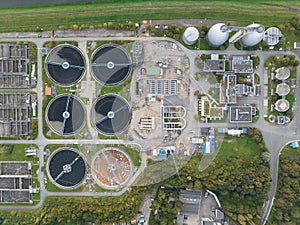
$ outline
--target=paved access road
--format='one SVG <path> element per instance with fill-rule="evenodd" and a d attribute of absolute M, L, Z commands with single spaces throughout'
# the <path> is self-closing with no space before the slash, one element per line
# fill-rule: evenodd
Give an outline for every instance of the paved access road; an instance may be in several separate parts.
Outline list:
<path fill-rule="evenodd" d="M 168 40 L 174 42 L 183 49 L 189 58 L 191 63 L 190 74 L 192 83 L 198 83 L 196 84 L 201 90 L 201 83 L 193 79 L 193 75 L 198 69 L 193 63 L 195 58 L 200 54 L 211 54 L 244 55 L 257 54 L 260 58 L 260 64 L 255 72 L 260 75 L 260 82 L 262 88 L 264 86 L 264 63 L 267 58 L 273 55 L 295 54 L 298 61 L 300 58 L 299 52 L 293 51 L 249 51 L 237 50 L 232 46 L 223 51 L 216 51 L 188 50 L 177 41 L 169 38 L 151 37 L 140 38 L 124 36 L 129 33 L 119 33 L 113 37 L 101 37 L 100 32 L 98 37 L 94 37 L 96 32 L 85 33 L 85 36 L 89 35 L 92 37 L 77 37 L 77 34 L 68 33 L 68 37 L 62 38 L 48 38 L 48 32 L 44 33 L 41 38 L 37 38 L 35 33 L 25 33 L 19 34 L 23 37 L 15 38 L 19 35 L 15 33 L 11 34 L 0 34 L 0 41 L 30 41 L 35 43 L 38 47 L 38 79 L 37 90 L 42 90 L 42 65 L 41 49 L 44 43 L 48 41 L 77 41 L 81 43 L 91 40 L 145 40 L 149 41 L 156 40 Z M 278 159 L 280 151 L 285 144 L 291 141 L 300 139 L 300 89 L 297 87 L 295 109 L 295 117 L 293 121 L 287 125 L 283 126 L 277 126 L 269 124 L 263 117 L 262 112 L 259 119 L 256 123 L 250 124 L 235 124 L 209 123 L 210 127 L 225 127 L 229 128 L 246 127 L 256 127 L 262 132 L 266 145 L 270 152 L 270 159 L 272 182 L 271 190 L 268 194 L 269 200 L 263 218 L 265 222 L 271 209 L 276 190 L 278 167 Z M 53 140 L 47 139 L 43 136 L 42 127 L 42 92 L 38 91 L 38 106 L 39 134 L 36 140 L 23 141 L 9 140 L 1 140 L 0 144 L 9 143 L 30 143 L 40 145 L 40 166 L 44 166 L 43 151 L 43 147 L 49 144 L 74 144 L 74 140 Z M 40 207 L 45 197 L 55 195 L 64 196 L 68 195 L 75 196 L 103 196 L 112 195 L 116 196 L 122 194 L 126 191 L 126 187 L 119 192 L 89 193 L 91 192 L 63 192 L 55 193 L 45 190 L 43 181 L 44 177 L 43 173 L 39 173 L 39 180 L 41 184 L 41 200 L 39 204 L 35 206 L 1 206 L 0 209 L 34 209 Z M 79 144 L 136 144 L 137 141 L 143 153 L 144 151 L 143 146 L 145 145 L 141 139 L 132 142 L 121 140 L 94 140 L 75 140 Z M 201 127 L 207 127 L 208 124 L 196 124 L 188 120 L 187 129 L 190 131 L 198 129 Z M 141 173 L 146 166 L 146 154 L 142 154 L 142 165 L 131 181 Z M 261 88 L 261 95 L 258 99 L 258 107 L 263 110 L 264 90 L 265 89 Z M 300 84 L 300 67 L 297 67 L 297 84 Z"/>

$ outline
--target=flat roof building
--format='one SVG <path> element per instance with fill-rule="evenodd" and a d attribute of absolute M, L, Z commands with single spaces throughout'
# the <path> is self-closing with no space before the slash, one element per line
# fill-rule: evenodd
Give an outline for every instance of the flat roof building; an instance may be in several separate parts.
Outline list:
<path fill-rule="evenodd" d="M 185 215 L 198 215 L 201 201 L 201 196 L 202 192 L 197 190 L 185 190 L 181 189 L 179 193 L 179 198 L 183 205 L 182 204 L 182 208 L 181 213 Z"/>
<path fill-rule="evenodd" d="M 251 123 L 252 121 L 252 117 L 253 113 L 252 106 L 231 106 L 229 109 L 229 122 L 232 123 Z"/>
<path fill-rule="evenodd" d="M 236 104 L 237 98 L 237 90 L 236 83 L 237 79 L 235 74 L 225 74 L 223 78 L 223 82 L 220 86 L 220 103 L 235 104 Z"/>
<path fill-rule="evenodd" d="M 277 44 L 278 44 L 279 40 L 279 38 L 283 37 L 283 36 L 280 30 L 278 29 L 280 28 L 275 27 L 271 27 L 269 28 L 265 31 L 263 39 L 267 41 L 268 45 L 273 46 Z"/>
<path fill-rule="evenodd" d="M 300 42 L 294 42 L 294 49 L 300 49 Z"/>
<path fill-rule="evenodd" d="M 162 69 L 158 67 L 147 67 L 146 70 L 146 74 L 149 76 L 157 76 L 162 75 L 161 73 Z"/>
<path fill-rule="evenodd" d="M 208 59 L 204 61 L 204 72 L 225 72 L 225 61 L 223 60 L 214 60 Z"/>
<path fill-rule="evenodd" d="M 236 73 L 253 73 L 253 62 L 250 58 L 250 56 L 233 56 L 232 59 L 232 64 L 231 62 L 232 67 L 232 71 L 234 71 Z"/>

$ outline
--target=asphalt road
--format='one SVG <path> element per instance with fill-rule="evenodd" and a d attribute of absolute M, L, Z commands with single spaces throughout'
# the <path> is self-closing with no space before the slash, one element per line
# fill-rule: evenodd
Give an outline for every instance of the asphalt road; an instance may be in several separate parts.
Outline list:
<path fill-rule="evenodd" d="M 297 98 L 295 110 L 295 117 L 293 121 L 287 125 L 283 126 L 277 126 L 267 123 L 263 117 L 263 113 L 261 113 L 258 122 L 250 124 L 245 124 L 209 123 L 210 127 L 225 127 L 229 128 L 246 127 L 256 127 L 262 132 L 266 145 L 270 152 L 270 166 L 272 181 L 271 189 L 268 194 L 269 200 L 266 205 L 266 209 L 262 219 L 266 221 L 272 207 L 273 200 L 275 196 L 276 191 L 278 168 L 278 159 L 280 151 L 285 144 L 291 141 L 300 139 L 300 90 L 298 87 L 296 95 Z M 169 38 L 150 37 L 146 38 L 126 37 L 127 33 L 118 33 L 114 33 L 114 37 L 106 37 L 96 36 L 97 32 L 86 32 L 85 36 L 89 35 L 92 37 L 77 37 L 79 33 L 68 33 L 65 38 L 49 38 L 49 33 L 45 32 L 39 39 L 36 33 L 18 33 L 0 34 L 0 41 L 30 41 L 36 43 L 38 47 L 38 77 L 37 90 L 41 90 L 42 84 L 42 64 L 41 49 L 45 41 L 69 41 L 74 40 L 83 43 L 89 40 L 149 40 L 169 40 L 174 42 L 184 50 L 192 63 L 197 55 L 204 54 L 220 53 L 220 51 L 204 51 L 200 50 L 196 51 L 189 50 L 184 47 L 178 42 Z M 42 92 L 38 91 L 38 109 L 39 131 L 38 138 L 35 140 L 22 141 L 16 140 L 1 140 L 0 144 L 9 143 L 32 143 L 40 146 L 40 166 L 44 166 L 43 151 L 43 147 L 49 144 L 74 144 L 74 140 L 53 140 L 47 139 L 43 136 L 42 127 Z M 34 209 L 40 207 L 46 196 L 64 196 L 68 195 L 75 196 L 103 196 L 112 195 L 117 196 L 122 194 L 126 191 L 127 187 L 123 188 L 120 192 L 109 193 L 73 192 L 60 192 L 56 193 L 48 192 L 44 187 L 44 177 L 43 173 L 39 173 L 39 180 L 41 184 L 41 200 L 39 204 L 35 206 L 1 206 L 0 209 Z M 299 52 L 285 51 L 248 51 L 236 50 L 231 46 L 221 54 L 236 55 L 244 55 L 255 54 L 260 57 L 260 66 L 254 71 L 260 75 L 261 88 L 264 86 L 264 62 L 269 56 L 274 55 L 295 54 L 299 61 L 300 56 Z M 98 140 L 93 139 L 89 140 L 75 140 L 79 144 L 134 144 L 138 144 L 142 152 L 144 151 L 144 141 L 137 137 L 135 141 L 113 140 Z M 187 127 L 188 131 L 199 129 L 199 127 L 207 127 L 208 125 L 203 123 L 197 124 L 188 122 Z M 131 180 L 131 183 L 143 170 L 146 166 L 146 155 L 144 154 L 142 158 L 142 165 L 138 171 Z M 261 110 L 263 107 L 264 93 L 263 87 L 261 95 L 258 99 L 258 106 Z M 191 82 L 201 89 L 201 83 L 191 78 Z M 191 66 L 190 72 L 191 76 L 198 69 L 194 66 Z M 299 67 L 297 69 L 297 85 L 300 82 Z"/>

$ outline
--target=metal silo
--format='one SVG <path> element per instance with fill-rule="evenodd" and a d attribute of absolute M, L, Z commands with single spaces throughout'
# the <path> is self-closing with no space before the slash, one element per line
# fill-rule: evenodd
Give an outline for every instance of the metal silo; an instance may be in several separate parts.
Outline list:
<path fill-rule="evenodd" d="M 210 29 L 207 34 L 207 38 L 209 42 L 210 45 L 214 47 L 217 47 L 225 43 L 228 38 L 229 34 L 229 30 L 227 26 L 223 23 L 218 23 L 214 25 L 210 28 Z"/>
<path fill-rule="evenodd" d="M 183 40 L 185 44 L 190 45 L 194 44 L 198 39 L 199 37 L 199 32 L 197 28 L 193 27 L 188 27 L 185 31 L 182 37 L 182 41 Z"/>
<path fill-rule="evenodd" d="M 241 38 L 241 43 L 245 46 L 252 46 L 256 45 L 262 40 L 264 33 L 264 26 L 257 24 L 252 24 L 246 27 L 251 28 L 253 28 L 253 30 L 249 31 L 245 36 Z"/>

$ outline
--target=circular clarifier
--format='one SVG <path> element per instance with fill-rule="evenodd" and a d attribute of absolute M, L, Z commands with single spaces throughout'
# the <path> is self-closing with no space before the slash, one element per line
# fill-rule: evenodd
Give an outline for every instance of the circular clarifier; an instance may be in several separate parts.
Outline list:
<path fill-rule="evenodd" d="M 105 44 L 100 47 L 94 51 L 92 55 L 91 62 L 91 70 L 94 77 L 97 81 L 104 85 L 110 86 L 117 85 L 124 81 L 128 76 L 131 70 L 132 63 L 129 55 L 126 50 L 122 47 L 118 45 L 110 44 Z"/>
<path fill-rule="evenodd" d="M 132 175 L 133 171 L 133 164 L 131 159 L 129 155 L 124 151 L 118 148 L 112 147 L 110 148 L 106 148 L 101 150 L 93 157 L 92 164 L 92 174 L 94 179 L 99 186 L 106 189 L 116 189 L 123 186 L 128 182 Z"/>
<path fill-rule="evenodd" d="M 51 130 L 60 135 L 66 136 L 73 135 L 78 132 L 82 129 L 85 123 L 86 111 L 81 100 L 74 96 L 63 94 L 65 95 L 60 95 L 51 100 L 47 106 L 45 114 L 46 120 Z"/>
<path fill-rule="evenodd" d="M 97 131 L 105 135 L 110 136 L 119 134 L 123 132 L 128 126 L 131 120 L 131 110 L 129 105 L 127 101 L 122 97 L 118 95 L 112 94 L 102 95 L 99 99 L 97 99 L 92 108 L 92 116 L 91 114 L 93 124 Z"/>
<path fill-rule="evenodd" d="M 45 68 L 47 76 L 55 83 L 61 86 L 70 86 L 78 82 L 83 76 L 85 72 L 86 68 L 84 56 L 80 49 L 75 46 L 67 44 L 63 44 L 55 47 L 50 51 L 45 60 Z"/>
<path fill-rule="evenodd" d="M 61 148 L 52 153 L 48 160 L 47 165 L 47 170 L 49 177 L 54 184 L 59 187 L 65 189 L 73 189 L 81 185 L 85 178 L 86 177 L 87 169 L 86 161 L 83 155 L 78 151 L 72 148 L 68 148 L 64 147 L 66 148 Z"/>

